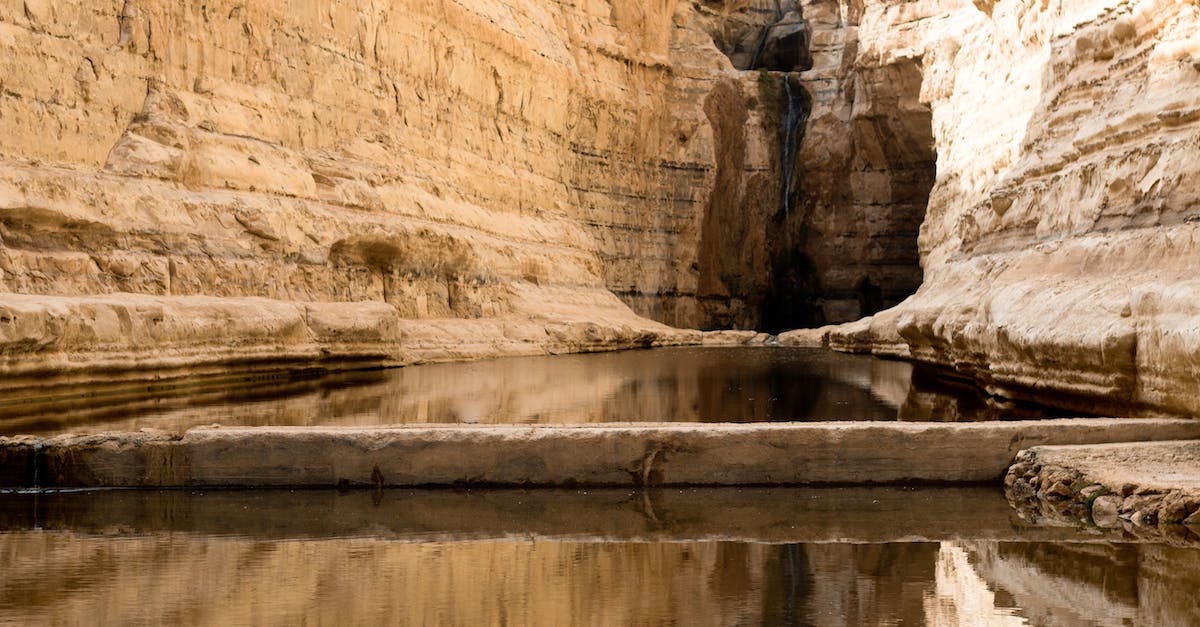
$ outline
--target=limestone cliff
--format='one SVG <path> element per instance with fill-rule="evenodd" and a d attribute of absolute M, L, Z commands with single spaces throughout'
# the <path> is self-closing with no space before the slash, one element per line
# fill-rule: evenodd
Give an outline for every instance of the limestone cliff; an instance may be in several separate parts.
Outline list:
<path fill-rule="evenodd" d="M 1200 414 L 1200 281 L 1196 274 L 1200 252 L 1200 6 L 1173 0 L 1111 0 L 1050 3 L 1002 1 L 867 3 L 859 29 L 858 64 L 876 67 L 916 62 L 922 73 L 920 96 L 930 106 L 937 151 L 937 176 L 920 236 L 925 281 L 916 295 L 897 308 L 833 334 L 833 345 L 903 355 L 953 368 L 1004 395 L 1031 398 L 1085 411 Z"/>
<path fill-rule="evenodd" d="M 711 195 L 715 186 L 742 178 L 715 165 L 714 145 L 743 134 L 738 113 L 741 77 L 696 22 L 727 19 L 732 8 L 623 0 L 552 4 L 531 0 L 322 2 L 286 3 L 15 0 L 0 4 L 0 295 L 0 368 L 11 382 L 16 375 L 262 360 L 365 359 L 402 363 L 426 359 L 605 348 L 685 341 L 691 337 L 634 314 L 629 307 L 681 326 L 709 326 L 707 309 L 741 307 L 723 284 L 705 287 L 711 305 L 699 306 L 702 245 L 709 260 L 735 257 L 745 238 L 727 238 L 725 228 L 750 228 L 736 211 Z M 754 274 L 763 262 L 752 255 L 716 283 Z"/>
<path fill-rule="evenodd" d="M 499 354 L 596 349 L 694 341 L 697 336 L 669 328 L 778 327 L 843 322 L 905 302 L 829 336 L 835 347 L 905 356 L 955 369 L 997 392 L 1093 411 L 1200 413 L 1200 280 L 1193 276 L 1200 249 L 1200 8 L 1183 0 L 668 0 L 650 3 L 633 0 L 366 0 L 350 5 L 319 0 L 294 3 L 4 0 L 0 5 L 0 369 L 6 381 L 53 372 L 99 373 L 332 359 L 393 363 Z"/>

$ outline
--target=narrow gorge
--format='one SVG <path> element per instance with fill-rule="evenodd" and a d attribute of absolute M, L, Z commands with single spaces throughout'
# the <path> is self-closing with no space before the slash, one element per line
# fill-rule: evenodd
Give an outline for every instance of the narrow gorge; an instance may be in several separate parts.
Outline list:
<path fill-rule="evenodd" d="M 0 0 L 0 579 L 0 624 L 843 625 L 1200 625 L 1200 159 L 1200 0 Z"/>
<path fill-rule="evenodd" d="M 349 5 L 315 0 L 293 3 L 8 0 L 0 9 L 0 316 L 0 386 L 12 391 L 61 382 L 252 368 L 409 363 L 701 342 L 699 330 L 823 328 L 812 336 L 838 350 L 868 352 L 934 364 L 997 395 L 1091 413 L 1200 415 L 1200 282 L 1194 272 L 1200 245 L 1200 7 L 1183 0 L 696 0 L 692 1 L 366 0 Z"/>

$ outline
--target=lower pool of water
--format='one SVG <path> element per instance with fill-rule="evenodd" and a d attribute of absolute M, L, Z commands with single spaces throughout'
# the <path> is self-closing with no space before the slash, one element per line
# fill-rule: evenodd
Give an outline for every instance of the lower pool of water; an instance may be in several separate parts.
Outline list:
<path fill-rule="evenodd" d="M 839 489 L 557 490 L 318 492 L 97 492 L 0 496 L 0 624 L 223 624 L 601 625 L 1200 625 L 1200 548 L 1143 541 L 1122 532 L 1035 527 L 1018 518 L 998 491 L 981 488 L 849 488 Z"/>

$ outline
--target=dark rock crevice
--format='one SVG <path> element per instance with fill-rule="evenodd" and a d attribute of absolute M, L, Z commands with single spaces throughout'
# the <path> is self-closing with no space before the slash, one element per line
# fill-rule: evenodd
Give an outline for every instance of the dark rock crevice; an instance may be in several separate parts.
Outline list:
<path fill-rule="evenodd" d="M 812 68 L 812 60 L 809 54 L 811 30 L 803 19 L 798 0 L 751 0 L 740 2 L 731 2 L 727 0 L 705 0 L 702 6 L 718 17 L 710 31 L 715 46 L 729 58 L 734 68 L 745 71 L 763 69 L 779 72 L 803 71 Z"/>
<path fill-rule="evenodd" d="M 763 328 L 780 329 L 848 322 L 894 306 L 916 291 L 923 279 L 917 238 L 937 172 L 930 108 L 919 101 L 922 67 L 919 59 L 903 59 L 884 66 L 851 68 L 838 79 L 854 88 L 832 93 L 816 91 L 824 76 L 804 74 L 798 82 L 815 90 L 812 119 L 808 123 L 795 167 L 796 182 L 782 224 L 773 230 L 771 291 L 764 301 Z M 852 111 L 849 122 L 829 112 L 839 110 Z"/>
<path fill-rule="evenodd" d="M 715 183 L 702 220 L 696 295 L 701 328 L 753 328 L 779 330 L 853 321 L 897 304 L 916 291 L 923 279 L 917 240 L 936 173 L 931 110 L 921 101 L 922 58 L 903 58 L 883 64 L 859 59 L 853 32 L 857 18 L 847 13 L 833 28 L 820 6 L 812 24 L 805 20 L 801 3 L 752 0 L 732 8 L 729 2 L 707 2 L 715 16 L 714 41 L 735 67 L 755 72 L 719 85 L 706 99 L 705 112 L 714 135 Z M 845 45 L 810 49 L 814 28 L 835 29 L 820 32 L 823 41 L 846 35 Z M 754 153 L 774 156 L 767 164 L 750 156 Z"/>

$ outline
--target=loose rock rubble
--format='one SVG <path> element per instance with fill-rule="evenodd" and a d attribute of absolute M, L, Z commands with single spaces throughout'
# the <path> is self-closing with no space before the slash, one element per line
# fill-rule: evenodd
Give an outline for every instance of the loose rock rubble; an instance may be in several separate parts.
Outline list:
<path fill-rule="evenodd" d="M 1181 465 L 1181 471 L 1194 475 L 1191 479 L 1167 478 L 1165 482 L 1147 481 L 1131 474 L 1127 480 L 1121 480 L 1120 469 L 1110 469 L 1106 472 L 1089 472 L 1094 460 L 1114 445 L 1092 447 L 1096 454 L 1073 464 L 1067 453 L 1059 453 L 1053 449 L 1085 451 L 1090 447 L 1038 447 L 1020 452 L 1003 481 L 1007 497 L 1023 516 L 1042 523 L 1093 526 L 1105 529 L 1123 530 L 1138 535 L 1200 542 L 1200 490 L 1191 485 L 1200 471 L 1185 460 Z M 1168 449 L 1194 443 L 1127 444 L 1121 446 L 1128 451 L 1151 451 Z M 1055 453 L 1063 457 L 1049 462 L 1044 457 Z"/>

